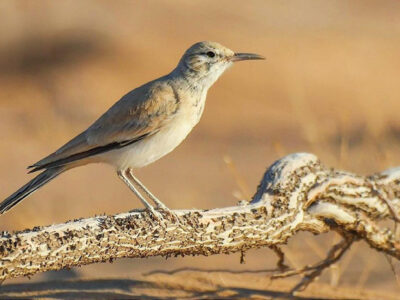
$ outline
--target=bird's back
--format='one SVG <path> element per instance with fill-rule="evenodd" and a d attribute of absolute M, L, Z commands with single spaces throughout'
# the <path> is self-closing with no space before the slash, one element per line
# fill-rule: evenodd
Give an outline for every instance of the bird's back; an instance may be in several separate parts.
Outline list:
<path fill-rule="evenodd" d="M 177 111 L 180 104 L 172 83 L 167 75 L 162 78 L 152 81 L 133 90 L 126 94 L 98 119 L 86 130 L 77 136 L 53 153 L 36 163 L 32 165 L 33 171 L 73 163 L 78 165 L 86 163 L 92 160 L 96 160 L 95 156 L 105 152 L 120 148 L 154 134 L 166 123 L 170 120 Z"/>

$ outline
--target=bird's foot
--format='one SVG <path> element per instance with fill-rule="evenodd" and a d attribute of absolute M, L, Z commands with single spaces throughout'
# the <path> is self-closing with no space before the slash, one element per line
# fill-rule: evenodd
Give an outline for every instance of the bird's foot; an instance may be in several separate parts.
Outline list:
<path fill-rule="evenodd" d="M 166 219 L 170 220 L 174 223 L 176 223 L 180 224 L 180 220 L 179 216 L 167 207 L 164 205 L 158 205 L 155 209 L 154 207 L 149 205 L 150 206 L 146 206 L 146 209 L 153 218 L 155 220 L 161 224 L 165 224 Z"/>
<path fill-rule="evenodd" d="M 157 210 L 161 212 L 162 214 L 166 216 L 170 219 L 175 223 L 180 223 L 180 219 L 178 215 L 163 204 L 157 206 Z"/>
<path fill-rule="evenodd" d="M 156 220 L 158 223 L 163 224 L 165 220 L 162 214 L 153 207 L 151 206 L 146 206 L 146 210 L 149 212 L 150 216 L 152 216 L 154 220 Z"/>

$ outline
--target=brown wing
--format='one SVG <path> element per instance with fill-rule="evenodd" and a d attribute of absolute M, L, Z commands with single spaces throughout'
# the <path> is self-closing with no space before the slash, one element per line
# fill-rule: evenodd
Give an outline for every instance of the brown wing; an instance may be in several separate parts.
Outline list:
<path fill-rule="evenodd" d="M 127 146 L 155 133 L 167 122 L 168 122 L 177 110 L 179 103 L 176 93 L 167 80 L 160 79 L 149 83 L 138 88 L 125 95 L 94 123 L 85 131 L 74 138 L 55 152 L 29 167 L 33 168 L 30 172 L 38 171 L 42 169 L 55 167 L 67 164 L 92 156 Z"/>

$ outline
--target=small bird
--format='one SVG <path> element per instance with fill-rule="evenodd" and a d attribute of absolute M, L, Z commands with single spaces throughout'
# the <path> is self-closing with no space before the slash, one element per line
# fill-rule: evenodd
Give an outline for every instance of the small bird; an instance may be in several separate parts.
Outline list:
<path fill-rule="evenodd" d="M 91 163 L 106 163 L 114 166 L 119 177 L 141 201 L 157 220 L 164 218 L 156 209 L 173 215 L 171 211 L 144 186 L 133 174 L 132 169 L 143 167 L 157 160 L 170 152 L 180 144 L 199 121 L 204 109 L 207 91 L 222 74 L 226 70 L 235 62 L 246 60 L 255 60 L 266 59 L 261 55 L 249 53 L 236 53 L 216 42 L 204 41 L 195 44 L 186 51 L 175 69 L 169 74 L 145 84 L 129 92 L 117 102 L 88 128 L 56 151 L 34 164 L 28 167 L 30 173 L 38 171 L 43 171 L 33 179 L 0 203 L 0 214 L 6 212 L 29 195 L 62 173 L 73 168 Z M 156 208 L 148 202 L 142 193 L 154 202 Z"/>

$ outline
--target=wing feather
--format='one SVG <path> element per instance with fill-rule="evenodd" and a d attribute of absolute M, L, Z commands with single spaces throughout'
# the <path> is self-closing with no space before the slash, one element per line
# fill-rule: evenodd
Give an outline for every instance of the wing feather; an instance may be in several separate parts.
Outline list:
<path fill-rule="evenodd" d="M 80 134 L 53 153 L 29 167 L 34 172 L 42 169 L 56 167 L 67 164 L 126 146 L 141 140 L 146 137 L 156 133 L 165 124 L 171 119 L 177 110 L 179 103 L 176 98 L 176 94 L 170 83 L 164 80 L 156 80 L 140 87 L 130 92 L 124 96 L 117 102 L 85 131 Z"/>

